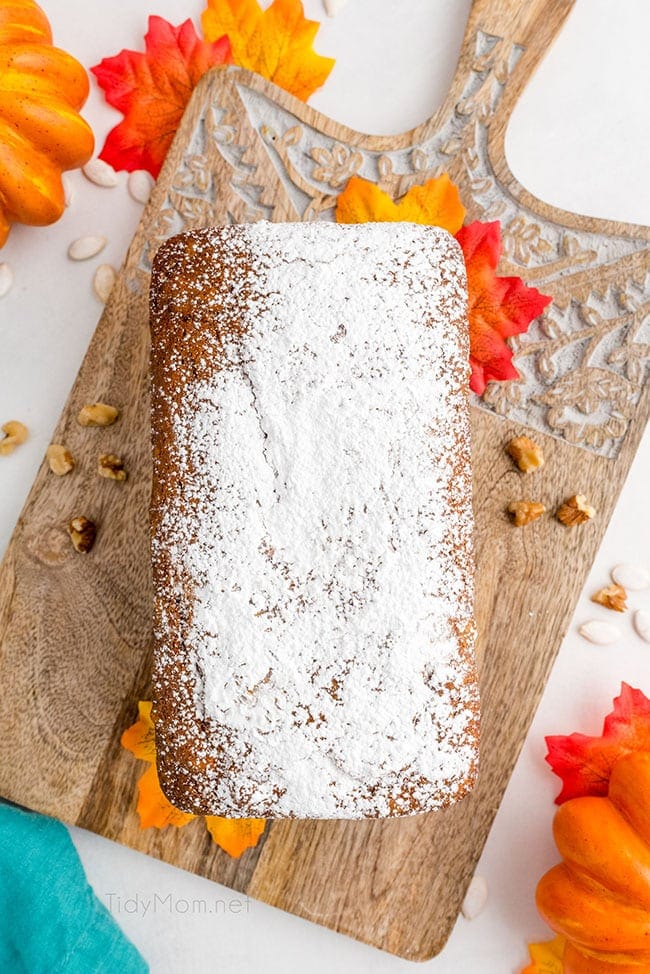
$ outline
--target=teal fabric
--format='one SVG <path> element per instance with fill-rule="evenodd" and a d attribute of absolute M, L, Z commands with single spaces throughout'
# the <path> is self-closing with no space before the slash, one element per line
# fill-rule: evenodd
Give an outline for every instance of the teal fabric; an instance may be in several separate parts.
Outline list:
<path fill-rule="evenodd" d="M 82 865 L 66 828 L 59 822 L 0 802 L 0 972 L 6 974 L 146 974 L 148 968 L 136 949 L 120 930 L 108 911 L 95 896 L 86 879 Z"/>

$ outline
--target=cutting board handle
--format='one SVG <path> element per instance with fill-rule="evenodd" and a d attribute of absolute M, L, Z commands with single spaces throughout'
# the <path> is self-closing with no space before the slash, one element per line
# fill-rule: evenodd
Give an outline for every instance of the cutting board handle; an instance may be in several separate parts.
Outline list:
<path fill-rule="evenodd" d="M 445 105 L 425 124 L 424 129 L 436 130 L 456 107 L 469 74 L 473 71 L 492 70 L 503 89 L 497 112 L 504 131 L 515 103 L 531 75 L 562 27 L 577 0 L 473 0 L 465 32 L 457 69 Z M 489 38 L 496 38 L 491 44 Z"/>
<path fill-rule="evenodd" d="M 525 47 L 529 51 L 536 50 L 538 57 L 542 55 L 552 39 L 559 30 L 574 5 L 575 0 L 473 0 L 467 27 L 466 38 L 474 36 L 477 28 L 486 33 L 506 38 Z"/>

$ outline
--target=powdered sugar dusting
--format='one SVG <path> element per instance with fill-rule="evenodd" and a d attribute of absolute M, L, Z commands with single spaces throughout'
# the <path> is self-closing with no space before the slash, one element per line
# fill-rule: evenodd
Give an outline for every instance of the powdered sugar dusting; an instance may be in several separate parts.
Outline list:
<path fill-rule="evenodd" d="M 200 288 L 202 322 L 212 309 L 213 327 L 200 361 L 177 344 L 160 352 L 163 368 L 183 390 L 171 405 L 167 445 L 157 443 L 156 397 L 169 398 L 164 380 L 154 392 L 154 445 L 158 450 L 157 474 L 174 476 L 184 489 L 164 491 L 153 522 L 154 573 L 162 593 L 157 610 L 157 693 L 174 697 L 180 714 L 189 705 L 204 739 L 184 735 L 182 722 L 162 734 L 162 770 L 177 774 L 189 742 L 202 773 L 192 776 L 190 804 L 215 814 L 278 817 L 354 817 L 401 814 L 438 808 L 464 793 L 476 770 L 476 688 L 473 671 L 472 579 L 464 269 L 458 246 L 446 232 L 404 224 L 339 227 L 325 224 L 259 225 L 191 233 L 191 257 L 209 283 L 211 266 L 220 268 L 219 300 Z M 184 277 L 160 273 L 169 296 L 153 309 L 159 323 L 188 305 Z M 169 593 L 191 600 L 182 626 L 169 615 Z M 173 680 L 180 640 L 187 655 L 183 680 Z M 154 342 L 165 344 L 165 333 L 154 322 Z M 180 237 L 167 248 L 188 248 Z"/>

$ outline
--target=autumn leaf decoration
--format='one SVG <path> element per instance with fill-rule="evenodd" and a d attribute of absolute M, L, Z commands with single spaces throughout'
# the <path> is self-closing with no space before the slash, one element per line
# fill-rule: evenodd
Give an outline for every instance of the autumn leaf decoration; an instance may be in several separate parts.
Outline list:
<path fill-rule="evenodd" d="M 301 0 L 276 0 L 263 12 L 256 0 L 210 0 L 202 18 L 205 37 L 200 39 L 190 19 L 176 28 L 161 17 L 150 16 L 144 52 L 125 50 L 91 68 L 108 102 L 125 116 L 109 134 L 99 156 L 118 170 L 146 169 L 157 177 L 194 88 L 204 73 L 212 67 L 233 63 L 257 72 L 303 100 L 307 99 L 327 78 L 334 64 L 334 60 L 317 55 L 311 46 L 320 24 L 305 19 Z"/>
<path fill-rule="evenodd" d="M 516 379 L 520 376 L 512 362 L 513 353 L 504 339 L 526 332 L 530 324 L 550 302 L 551 298 L 528 286 L 518 277 L 500 277 L 495 273 L 501 252 L 500 223 L 474 222 L 459 229 L 456 238 L 463 251 L 467 271 L 471 377 L 470 386 L 478 395 L 482 395 L 488 382 Z"/>
<path fill-rule="evenodd" d="M 351 178 L 337 200 L 336 219 L 338 223 L 392 222 L 401 221 L 440 226 L 455 235 L 462 226 L 466 211 L 461 202 L 458 190 L 446 173 L 419 186 L 413 186 L 397 203 L 375 184 L 356 175 Z"/>
<path fill-rule="evenodd" d="M 533 943 L 528 946 L 531 962 L 520 974 L 563 974 L 564 970 L 563 957 L 565 945 L 565 938 L 557 935 L 552 941 Z"/>
<path fill-rule="evenodd" d="M 562 780 L 563 788 L 555 800 L 558 805 L 570 799 L 583 796 L 607 796 L 611 771 L 618 758 L 633 751 L 650 751 L 650 701 L 641 691 L 623 683 L 620 695 L 613 701 L 613 710 L 604 720 L 603 731 L 600 736 L 590 736 L 579 733 L 546 737 L 548 752 L 546 759 L 553 771 Z"/>
<path fill-rule="evenodd" d="M 232 49 L 234 63 L 257 73 L 305 101 L 325 82 L 335 63 L 333 59 L 320 56 L 314 52 L 312 45 L 320 23 L 304 19 L 302 3 L 297 0 L 276 0 L 263 12 L 256 0 L 208 0 L 208 5 L 201 17 L 205 40 L 212 41 L 224 35 L 228 36 Z"/>
<path fill-rule="evenodd" d="M 109 134 L 99 157 L 118 170 L 146 169 L 157 178 L 193 89 L 202 75 L 213 66 L 231 63 L 231 50 L 228 38 L 224 36 L 209 43 L 199 38 L 191 21 L 187 21 L 175 28 L 162 18 L 152 15 L 145 39 L 145 53 L 124 50 L 116 56 L 107 58 L 91 69 L 104 93 L 108 103 L 123 113 L 124 118 Z"/>
<path fill-rule="evenodd" d="M 524 332 L 552 299 L 525 285 L 519 277 L 498 277 L 496 270 L 501 251 L 500 224 L 475 222 L 462 227 L 465 212 L 457 188 L 444 173 L 421 186 L 414 186 L 397 202 L 373 183 L 356 176 L 351 178 L 337 201 L 336 218 L 339 223 L 355 223 L 403 220 L 441 227 L 454 234 L 463 251 L 467 271 L 471 377 L 469 386 L 480 396 L 489 381 L 515 379 L 520 376 L 512 363 L 513 354 L 506 342 L 507 338 Z"/>
<path fill-rule="evenodd" d="M 140 760 L 146 761 L 150 766 L 138 781 L 138 800 L 136 810 L 140 819 L 140 828 L 163 828 L 170 826 L 181 828 L 198 816 L 181 811 L 171 804 L 160 787 L 156 765 L 155 735 L 151 702 L 141 700 L 138 705 L 139 715 L 138 720 L 124 732 L 121 738 L 122 746 Z M 256 845 L 266 826 L 265 819 L 230 819 L 213 816 L 204 816 L 204 822 L 214 841 L 232 857 L 237 858 L 247 849 Z"/>

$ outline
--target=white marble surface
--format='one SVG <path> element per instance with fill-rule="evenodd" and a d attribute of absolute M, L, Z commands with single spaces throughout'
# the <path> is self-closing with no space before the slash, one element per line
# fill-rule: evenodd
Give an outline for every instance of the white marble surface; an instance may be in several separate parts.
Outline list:
<path fill-rule="evenodd" d="M 546 935 L 533 904 L 534 883 L 555 859 L 550 828 L 557 782 L 544 764 L 544 733 L 598 732 L 622 678 L 650 693 L 650 647 L 633 634 L 630 613 L 619 619 L 625 637 L 611 648 L 592 647 L 577 634 L 577 626 L 588 618 L 608 616 L 606 610 L 590 605 L 587 595 L 607 580 L 610 568 L 622 559 L 650 563 L 647 488 L 650 472 L 650 436 L 646 434 L 591 573 L 477 870 L 487 880 L 490 895 L 484 912 L 472 923 L 460 918 L 445 951 L 423 967 L 434 974 L 505 974 L 518 971 L 526 958 L 526 940 Z M 574 11 L 517 107 L 507 137 L 507 153 L 514 173 L 529 190 L 551 203 L 597 216 L 650 224 L 650 193 L 647 179 L 650 133 L 648 112 L 650 8 L 645 0 L 577 0 Z M 73 204 L 58 224 L 45 230 L 16 229 L 0 257 L 13 265 L 16 285 L 0 303 L 0 419 L 20 418 L 30 426 L 31 440 L 0 466 L 0 551 L 5 547 L 100 312 L 90 284 L 95 265 L 107 260 L 119 266 L 141 211 L 126 193 L 124 176 L 117 190 L 100 190 L 75 173 Z M 84 832 L 72 831 L 92 883 L 158 974 L 308 970 L 314 974 L 408 971 L 411 964 L 350 940 Z M 451 77 L 469 4 L 468 0 L 350 0 L 335 19 L 325 19 L 319 0 L 306 0 L 307 14 L 324 21 L 317 45 L 320 52 L 336 56 L 338 64 L 324 90 L 312 99 L 312 105 L 355 127 L 379 133 L 395 133 L 426 118 L 439 103 Z M 84 0 L 46 0 L 57 41 L 89 65 L 125 46 L 137 47 L 151 8 L 176 23 L 201 11 L 197 0 L 114 0 L 109 4 L 91 4 Z M 76 266 L 65 258 L 69 242 L 84 233 L 105 233 L 110 242 L 100 258 Z M 100 142 L 117 117 L 94 89 L 86 111 Z M 633 596 L 633 606 L 650 608 L 650 590 Z"/>

